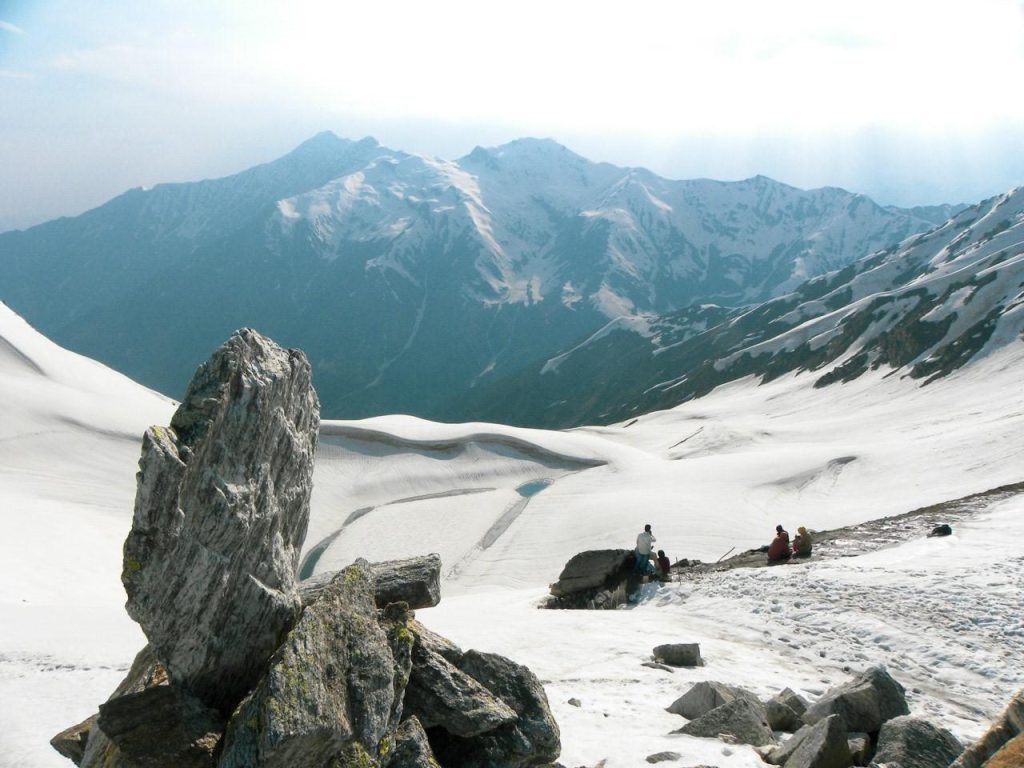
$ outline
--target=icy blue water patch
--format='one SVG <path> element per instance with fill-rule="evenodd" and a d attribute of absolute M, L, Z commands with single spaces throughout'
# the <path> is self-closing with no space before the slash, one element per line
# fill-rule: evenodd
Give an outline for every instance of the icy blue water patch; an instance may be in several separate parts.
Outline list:
<path fill-rule="evenodd" d="M 547 487 L 551 484 L 551 480 L 539 480 L 526 483 L 516 488 L 516 491 L 525 498 L 532 497 Z"/>

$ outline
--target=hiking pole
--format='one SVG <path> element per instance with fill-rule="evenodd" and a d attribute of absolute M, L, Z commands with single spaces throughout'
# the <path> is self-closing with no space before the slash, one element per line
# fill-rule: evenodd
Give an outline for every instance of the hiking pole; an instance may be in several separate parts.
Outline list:
<path fill-rule="evenodd" d="M 732 552 L 735 550 L 735 546 L 734 546 L 719 558 L 716 562 L 716 564 L 719 563 Z"/>

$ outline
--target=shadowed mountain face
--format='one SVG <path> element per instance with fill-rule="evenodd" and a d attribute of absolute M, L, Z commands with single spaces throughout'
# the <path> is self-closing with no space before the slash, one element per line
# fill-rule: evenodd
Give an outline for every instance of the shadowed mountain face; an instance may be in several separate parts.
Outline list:
<path fill-rule="evenodd" d="M 609 423 L 678 404 L 711 391 L 716 386 L 752 375 L 763 383 L 793 371 L 813 376 L 817 387 L 836 386 L 877 368 L 927 384 L 1005 346 L 1024 344 L 1024 187 L 964 210 L 937 229 L 908 239 L 903 244 L 867 256 L 842 269 L 811 279 L 784 296 L 743 309 L 701 304 L 650 321 L 645 334 L 614 325 L 566 352 L 472 396 L 463 407 L 480 410 L 483 419 L 513 411 L 522 423 L 564 426 L 585 423 Z"/>
<path fill-rule="evenodd" d="M 198 362 L 237 327 L 250 326 L 308 354 L 326 417 L 357 417 L 403 411 L 437 419 L 490 418 L 538 423 L 512 406 L 473 396 L 510 376 L 536 369 L 609 325 L 653 341 L 664 326 L 688 318 L 707 324 L 701 305 L 746 306 L 788 294 L 803 282 L 940 223 L 958 208 L 899 210 L 835 188 L 804 192 L 761 177 L 734 183 L 665 180 L 646 171 L 592 163 L 549 140 L 522 140 L 494 149 L 479 148 L 454 163 L 384 149 L 370 138 L 355 143 L 322 133 L 279 160 L 224 179 L 133 190 L 79 217 L 0 235 L 0 297 L 55 341 L 111 365 L 150 386 L 177 396 Z"/>

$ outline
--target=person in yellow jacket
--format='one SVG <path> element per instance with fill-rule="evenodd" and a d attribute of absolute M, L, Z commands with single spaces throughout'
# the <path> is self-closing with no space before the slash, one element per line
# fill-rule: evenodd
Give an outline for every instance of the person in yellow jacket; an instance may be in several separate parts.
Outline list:
<path fill-rule="evenodd" d="M 812 539 L 805 526 L 799 526 L 797 535 L 794 538 L 792 546 L 793 555 L 804 556 L 810 556 L 812 549 Z"/>

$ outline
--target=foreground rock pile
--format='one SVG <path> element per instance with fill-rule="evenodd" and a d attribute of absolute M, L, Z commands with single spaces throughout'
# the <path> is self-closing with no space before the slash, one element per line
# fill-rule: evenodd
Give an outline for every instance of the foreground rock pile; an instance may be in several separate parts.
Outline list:
<path fill-rule="evenodd" d="M 299 585 L 295 574 L 307 524 L 320 410 L 303 353 L 284 350 L 252 330 L 238 331 L 198 370 L 169 428 L 152 427 L 144 437 L 132 531 L 125 542 L 123 574 L 129 614 L 140 623 L 149 640 L 124 680 L 94 716 L 54 737 L 52 746 L 83 768 L 321 768 L 521 767 L 547 765 L 560 754 L 559 734 L 540 683 L 529 670 L 497 655 L 462 650 L 415 622 L 413 609 L 438 603 L 440 559 L 435 555 L 394 563 L 371 564 L 361 559 L 342 571 Z"/>

